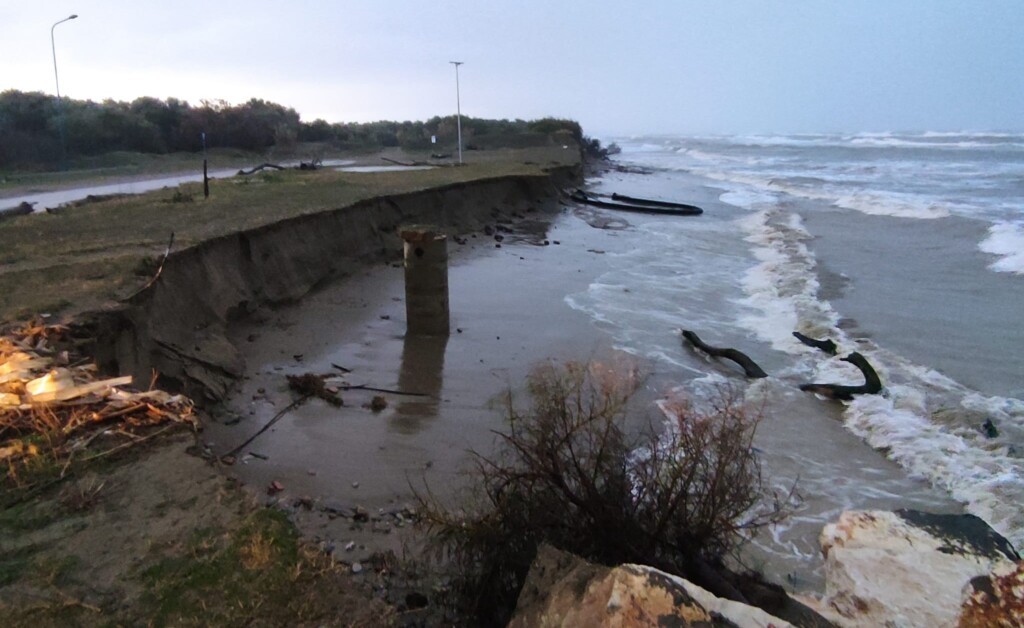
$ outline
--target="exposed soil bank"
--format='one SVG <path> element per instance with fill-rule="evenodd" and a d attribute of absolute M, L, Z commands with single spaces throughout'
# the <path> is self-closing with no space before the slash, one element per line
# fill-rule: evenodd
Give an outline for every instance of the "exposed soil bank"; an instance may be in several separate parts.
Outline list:
<path fill-rule="evenodd" d="M 430 223 L 449 230 L 472 230 L 492 221 L 535 209 L 550 210 L 556 206 L 559 186 L 579 179 L 579 168 L 555 168 L 542 175 L 510 176 L 453 184 L 407 194 L 379 197 L 329 211 L 298 217 L 213 239 L 170 255 L 157 282 L 119 308 L 84 316 L 75 331 L 91 342 L 85 349 L 105 371 L 134 375 L 137 382 L 146 382 L 157 371 L 160 387 L 182 390 L 200 402 L 221 399 L 234 379 L 242 374 L 243 362 L 236 347 L 226 337 L 227 326 L 265 307 L 296 301 L 318 286 L 352 271 L 359 263 L 397 258 L 402 247 L 396 230 L 405 223 Z"/>

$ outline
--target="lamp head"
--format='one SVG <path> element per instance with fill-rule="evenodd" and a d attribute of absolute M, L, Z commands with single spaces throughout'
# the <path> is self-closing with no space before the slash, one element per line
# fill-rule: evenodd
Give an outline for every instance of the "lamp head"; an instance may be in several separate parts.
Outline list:
<path fill-rule="evenodd" d="M 71 19 L 75 19 L 79 16 L 76 14 L 72 14 L 66 19 L 73 20 Z"/>

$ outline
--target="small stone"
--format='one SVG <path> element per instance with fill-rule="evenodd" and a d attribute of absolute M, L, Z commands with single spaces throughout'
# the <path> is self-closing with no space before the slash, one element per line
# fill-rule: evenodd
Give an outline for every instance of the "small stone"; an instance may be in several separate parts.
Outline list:
<path fill-rule="evenodd" d="M 359 482 L 357 481 L 355 481 L 351 483 L 352 488 L 359 488 Z"/>
<path fill-rule="evenodd" d="M 267 495 L 273 495 L 280 492 L 284 490 L 284 486 L 279 481 L 275 480 L 270 483 L 267 488 Z"/>
<path fill-rule="evenodd" d="M 344 548 L 346 552 L 350 552 L 354 550 L 357 544 L 353 541 L 351 541 L 346 544 Z"/>
<path fill-rule="evenodd" d="M 363 567 L 360 562 L 356 562 L 351 565 L 351 570 L 353 574 L 358 574 L 362 572 L 363 571 Z"/>
<path fill-rule="evenodd" d="M 374 396 L 370 404 L 370 409 L 374 412 L 379 412 L 387 408 L 388 404 L 386 398 L 380 395 L 376 395 L 378 396 Z"/>

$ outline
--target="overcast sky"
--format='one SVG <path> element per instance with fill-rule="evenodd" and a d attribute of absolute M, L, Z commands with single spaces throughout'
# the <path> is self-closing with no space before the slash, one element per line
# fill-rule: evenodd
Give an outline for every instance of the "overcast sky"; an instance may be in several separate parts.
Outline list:
<path fill-rule="evenodd" d="M 453 1 L 159 0 L 0 0 L 0 89 L 55 91 L 50 39 L 50 25 L 74 12 L 79 18 L 55 27 L 61 93 L 74 98 L 130 100 L 142 95 L 241 102 L 256 96 L 295 108 L 305 120 L 353 121 L 422 119 L 455 111 L 455 76 L 449 60 L 465 61 L 460 70 L 462 113 L 478 117 L 531 118 L 549 115 L 576 118 L 590 134 L 928 130 L 1024 130 L 1024 0 L 587 0 Z"/>

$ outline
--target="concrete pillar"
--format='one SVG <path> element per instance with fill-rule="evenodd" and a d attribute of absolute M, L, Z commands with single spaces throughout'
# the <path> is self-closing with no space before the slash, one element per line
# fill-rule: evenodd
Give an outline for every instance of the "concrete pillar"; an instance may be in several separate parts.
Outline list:
<path fill-rule="evenodd" d="M 410 226 L 401 229 L 400 235 L 404 242 L 404 257 L 407 322 L 407 333 L 414 335 L 445 336 L 449 335 L 449 304 L 447 238 L 437 228 L 428 226 Z"/>

